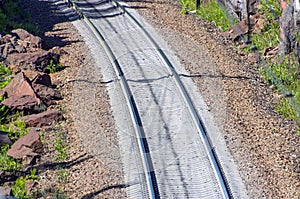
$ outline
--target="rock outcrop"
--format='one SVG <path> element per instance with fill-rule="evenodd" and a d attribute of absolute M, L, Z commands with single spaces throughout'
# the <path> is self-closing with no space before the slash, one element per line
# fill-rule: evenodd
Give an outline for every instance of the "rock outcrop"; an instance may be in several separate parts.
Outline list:
<path fill-rule="evenodd" d="M 62 115 L 59 111 L 55 110 L 49 110 L 38 114 L 34 114 L 22 117 L 22 120 L 25 121 L 26 125 L 30 127 L 41 127 L 48 126 L 54 123 L 56 123 L 63 120 L 64 119 Z"/>
<path fill-rule="evenodd" d="M 34 73 L 35 77 L 33 77 L 31 81 L 26 76 L 24 72 L 19 72 L 14 78 L 3 90 L 1 90 L 2 95 L 6 95 L 6 99 L 1 102 L 1 104 L 6 105 L 12 112 L 21 111 L 27 114 L 37 113 L 45 110 L 49 106 L 55 104 L 55 100 L 59 100 L 62 98 L 59 92 L 51 87 L 52 86 L 51 79 L 49 74 L 41 73 L 37 73 L 39 72 Z"/>
<path fill-rule="evenodd" d="M 40 139 L 40 135 L 39 134 L 35 128 L 31 128 L 29 133 L 26 135 L 17 140 L 11 147 L 8 151 L 7 154 L 7 155 L 12 157 L 16 159 L 21 159 L 30 157 L 31 159 L 35 158 L 40 155 L 43 151 L 43 145 Z"/>
<path fill-rule="evenodd" d="M 31 34 L 25 30 L 21 29 L 17 29 L 12 31 L 12 33 L 0 37 L 0 61 L 4 61 L 8 65 L 13 65 L 20 69 L 33 70 L 44 72 L 47 70 L 46 67 L 48 65 L 52 62 L 54 64 L 58 64 L 60 57 L 60 51 L 56 49 L 52 49 L 48 51 L 43 49 L 42 48 L 42 39 L 39 37 Z"/>
<path fill-rule="evenodd" d="M 7 106 L 11 111 L 22 111 L 32 113 L 34 113 L 36 108 L 37 107 L 41 105 L 41 100 L 38 98 L 27 77 L 22 72 L 18 74 L 17 74 L 13 80 L 6 86 L 4 90 L 7 94 L 7 99 L 6 99 L 1 102 L 2 104 Z"/>

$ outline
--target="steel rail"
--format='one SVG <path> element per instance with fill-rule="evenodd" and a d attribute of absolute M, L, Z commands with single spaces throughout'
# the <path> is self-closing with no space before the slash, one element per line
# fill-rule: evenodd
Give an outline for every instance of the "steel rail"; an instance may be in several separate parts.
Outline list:
<path fill-rule="evenodd" d="M 91 29 L 94 34 L 104 49 L 110 60 L 113 66 L 116 73 L 120 79 L 120 83 L 128 105 L 135 130 L 138 142 L 140 152 L 143 158 L 143 164 L 146 175 L 148 189 L 149 193 L 149 197 L 152 199 L 159 199 L 160 197 L 153 165 L 150 152 L 140 116 L 133 96 L 120 65 L 114 54 L 103 36 L 97 28 L 85 14 L 81 10 L 72 0 L 66 0 L 76 10 Z"/>
<path fill-rule="evenodd" d="M 197 131 L 201 139 L 204 144 L 209 156 L 209 159 L 215 172 L 218 181 L 223 194 L 224 198 L 233 198 L 233 195 L 231 191 L 230 186 L 227 180 L 216 152 L 214 148 L 211 140 L 208 134 L 204 124 L 197 111 L 186 89 L 174 67 L 171 62 L 167 56 L 161 49 L 157 43 L 154 39 L 150 34 L 142 25 L 124 6 L 120 4 L 118 0 L 110 0 L 113 2 L 125 12 L 130 18 L 142 31 L 153 45 L 158 52 L 162 59 L 168 67 L 169 70 L 175 79 L 176 84 L 178 87 L 183 97 L 195 124 L 197 128 Z"/>

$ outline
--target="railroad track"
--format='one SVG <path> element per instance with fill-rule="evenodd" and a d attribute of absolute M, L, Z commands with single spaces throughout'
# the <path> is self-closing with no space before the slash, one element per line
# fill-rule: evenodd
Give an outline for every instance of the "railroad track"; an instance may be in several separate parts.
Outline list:
<path fill-rule="evenodd" d="M 129 197 L 140 198 L 140 196 L 151 198 L 232 198 L 233 195 L 207 131 L 178 73 L 167 56 L 152 36 L 124 5 L 116 1 L 101 1 L 97 0 L 81 1 L 73 1 L 67 0 L 68 5 L 73 7 L 92 31 L 104 49 L 114 69 L 126 100 L 135 132 L 128 132 L 129 136 L 137 143 L 140 161 L 138 183 L 147 185 L 145 190 L 142 185 L 138 188 L 128 188 Z M 128 169 L 124 168 L 125 174 Z M 128 184 L 133 183 L 128 180 Z"/>

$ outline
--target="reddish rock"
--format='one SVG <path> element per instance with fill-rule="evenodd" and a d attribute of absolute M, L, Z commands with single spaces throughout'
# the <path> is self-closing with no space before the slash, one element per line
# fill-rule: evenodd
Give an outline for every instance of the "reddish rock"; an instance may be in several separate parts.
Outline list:
<path fill-rule="evenodd" d="M 50 75 L 45 73 L 38 73 L 34 78 L 32 81 L 32 84 L 39 84 L 44 85 L 48 87 L 51 87 L 52 84 Z"/>
<path fill-rule="evenodd" d="M 50 87 L 44 86 L 46 85 L 38 84 L 32 84 L 33 87 L 36 93 L 43 102 L 48 106 L 55 104 L 54 101 L 55 100 L 60 100 L 62 98 L 59 92 Z"/>
<path fill-rule="evenodd" d="M 7 91 L 7 96 L 8 98 L 1 102 L 3 104 L 9 107 L 10 109 L 15 110 L 24 111 L 35 112 L 35 110 L 36 106 L 40 106 L 41 102 L 39 98 L 37 97 L 35 92 L 31 86 L 29 81 L 26 77 L 23 72 L 17 74 L 13 80 L 3 89 L 6 93 Z"/>
<path fill-rule="evenodd" d="M 8 97 L 14 96 L 19 96 L 28 95 L 34 97 L 39 104 L 40 101 L 35 94 L 34 90 L 32 88 L 28 79 L 23 72 L 19 73 L 13 78 L 13 79 L 4 89 L 7 93 Z"/>
<path fill-rule="evenodd" d="M 32 82 L 37 75 L 39 75 L 40 72 L 31 70 L 22 70 L 22 71 L 26 77 L 27 77 L 30 82 Z"/>
<path fill-rule="evenodd" d="M 42 48 L 42 39 L 40 38 L 41 37 L 35 36 L 27 32 L 26 30 L 22 29 L 15 29 L 17 30 L 13 30 L 12 33 L 14 33 L 22 40 L 28 42 L 30 47 L 35 48 Z"/>
<path fill-rule="evenodd" d="M 64 119 L 62 115 L 59 111 L 55 110 L 47 110 L 47 111 L 37 114 L 28 115 L 21 118 L 26 124 L 27 126 L 32 127 L 38 127 L 49 126 L 53 123 L 56 123 L 63 120 Z"/>
<path fill-rule="evenodd" d="M 6 62 L 10 65 L 17 65 L 19 68 L 27 70 L 27 69 L 32 70 L 34 70 L 44 72 L 46 71 L 46 66 L 50 64 L 50 60 L 52 59 L 53 61 L 52 55 L 51 53 L 44 50 L 40 50 L 36 52 L 18 53 L 10 54 L 7 58 Z"/>
<path fill-rule="evenodd" d="M 12 143 L 6 132 L 0 131 L 0 146 L 4 144 L 12 144 Z"/>
<path fill-rule="evenodd" d="M 15 48 L 13 44 L 9 43 L 3 45 L 2 57 L 7 58 L 8 55 L 14 53 L 18 52 Z"/>
<path fill-rule="evenodd" d="M 37 107 L 38 105 L 35 98 L 33 96 L 27 95 L 17 95 L 19 96 L 14 95 L 2 101 L 1 104 L 5 105 L 6 106 L 11 110 L 14 111 L 23 111 L 31 113 L 37 112 L 35 110 L 36 105 Z"/>
<path fill-rule="evenodd" d="M 8 149 L 7 155 L 12 157 L 16 159 L 20 159 L 25 157 L 27 156 L 31 157 L 35 157 L 39 155 L 39 154 L 43 152 L 43 147 L 42 143 L 40 139 L 39 133 L 37 132 L 35 128 L 31 128 L 29 133 L 26 135 L 20 138 L 13 144 L 9 150 Z"/>
<path fill-rule="evenodd" d="M 13 74 L 19 74 L 17 73 L 21 72 L 21 70 L 18 66 L 14 65 L 10 65 L 9 68 L 12 70 Z"/>
<path fill-rule="evenodd" d="M 28 48 L 30 44 L 30 42 L 26 41 L 19 40 L 18 39 L 17 44 L 26 48 Z"/>

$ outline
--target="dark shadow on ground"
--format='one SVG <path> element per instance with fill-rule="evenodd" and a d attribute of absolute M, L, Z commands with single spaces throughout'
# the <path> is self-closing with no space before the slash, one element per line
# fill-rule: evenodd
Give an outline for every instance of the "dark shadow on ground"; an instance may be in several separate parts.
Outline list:
<path fill-rule="evenodd" d="M 58 9 L 57 5 L 52 4 L 55 2 L 58 2 L 58 0 L 52 1 L 30 0 L 20 0 L 20 8 L 22 11 L 30 14 L 32 23 L 37 26 L 38 26 L 40 34 L 39 36 L 43 39 L 43 49 L 49 49 L 55 46 L 63 47 L 71 43 L 76 42 L 84 42 L 82 41 L 67 41 L 67 35 L 57 35 L 53 37 L 51 36 L 47 36 L 47 32 L 53 32 L 63 30 L 63 28 L 55 29 L 56 24 L 62 23 L 70 20 L 64 14 L 68 14 L 69 16 L 74 15 L 74 17 L 76 13 L 64 13 Z"/>
<path fill-rule="evenodd" d="M 219 75 L 203 74 L 189 74 L 191 75 L 183 74 L 179 74 L 179 76 L 190 78 L 215 78 L 230 79 L 234 79 L 247 80 L 251 80 L 251 78 L 244 76 L 233 76 L 223 75 Z"/>
<path fill-rule="evenodd" d="M 120 185 L 115 185 L 109 186 L 97 191 L 89 193 L 89 194 L 84 195 L 81 199 L 89 199 L 93 198 L 99 194 L 109 190 L 112 189 L 122 189 L 127 187 L 131 185 L 123 184 L 118 184 Z"/>
<path fill-rule="evenodd" d="M 55 170 L 63 168 L 69 168 L 73 166 L 81 163 L 93 157 L 94 156 L 83 154 L 78 157 L 73 159 L 73 160 L 63 162 L 45 163 L 35 166 L 27 168 L 26 171 L 29 171 L 33 169 L 37 169 L 38 173 L 39 172 L 47 170 Z"/>

